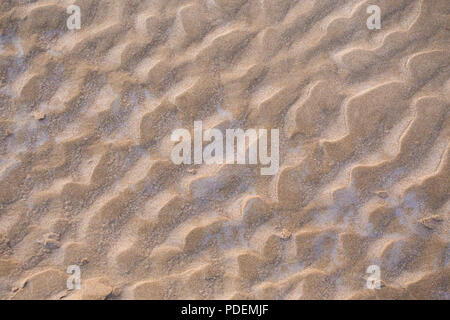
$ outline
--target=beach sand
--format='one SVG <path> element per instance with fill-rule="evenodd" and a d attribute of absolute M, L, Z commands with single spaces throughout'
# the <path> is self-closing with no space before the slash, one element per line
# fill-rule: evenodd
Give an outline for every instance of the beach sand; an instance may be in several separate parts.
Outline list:
<path fill-rule="evenodd" d="M 0 1 L 0 299 L 450 299 L 450 30 L 450 5 L 448 0 L 152 0 Z M 171 133 L 178 128 L 193 129 L 194 121 L 202 121 L 204 128 L 278 128 L 280 168 L 275 175 L 260 175 L 260 165 L 175 165 L 171 160 Z M 81 29 L 69 30 L 67 9 L 73 3 L 81 8 Z M 381 28 L 369 30 L 367 6 L 376 4 L 381 10 Z M 69 266 L 79 266 L 82 288 L 68 290 Z M 379 268 L 380 289 L 368 289 L 369 267 Z"/>

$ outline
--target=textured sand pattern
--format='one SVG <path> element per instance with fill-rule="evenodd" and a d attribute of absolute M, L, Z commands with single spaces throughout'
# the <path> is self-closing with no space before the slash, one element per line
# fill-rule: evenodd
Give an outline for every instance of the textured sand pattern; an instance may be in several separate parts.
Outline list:
<path fill-rule="evenodd" d="M 448 0 L 184 0 L 63 1 L 1 0 L 0 11 L 0 298 L 5 299 L 207 299 L 336 299 L 397 298 L 450 299 L 450 147 L 450 5 Z M 170 133 L 177 128 L 193 128 L 193 120 L 202 120 L 206 128 L 280 128 L 280 168 L 276 176 L 260 176 L 259 167 L 243 165 L 174 165 L 170 159 Z M 377 4 L 382 10 L 382 29 L 370 31 L 366 26 L 368 5 Z M 81 265 L 82 290 L 66 290 L 67 266 Z M 381 290 L 366 290 L 366 267 L 380 265 L 382 282 Z M 81 6 L 81 30 L 68 31 L 66 8 L 73 3 Z"/>

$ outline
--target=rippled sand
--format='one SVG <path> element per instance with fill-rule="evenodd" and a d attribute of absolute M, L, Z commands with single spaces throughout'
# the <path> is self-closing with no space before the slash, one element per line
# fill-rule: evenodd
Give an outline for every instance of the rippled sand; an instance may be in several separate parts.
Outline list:
<path fill-rule="evenodd" d="M 0 299 L 312 299 L 450 299 L 450 154 L 450 5 L 448 0 L 305 0 L 227 0 L 21 1 L 1 0 L 0 13 Z M 193 120 L 202 120 L 205 128 L 280 128 L 280 169 L 275 176 L 261 176 L 257 165 L 174 165 L 170 159 L 172 131 L 177 128 L 193 128 Z M 73 2 L 81 7 L 81 30 L 68 31 L 66 8 Z M 368 5 L 377 4 L 383 13 L 381 30 L 369 30 L 366 25 Z M 366 268 L 372 264 L 381 267 L 381 290 L 366 289 Z M 66 289 L 69 265 L 81 266 L 81 290 Z"/>

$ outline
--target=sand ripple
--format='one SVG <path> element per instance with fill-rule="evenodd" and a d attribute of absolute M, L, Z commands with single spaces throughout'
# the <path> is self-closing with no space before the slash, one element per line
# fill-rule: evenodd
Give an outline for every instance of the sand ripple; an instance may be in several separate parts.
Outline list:
<path fill-rule="evenodd" d="M 0 11 L 0 297 L 4 299 L 182 299 L 231 299 L 354 299 L 393 298 L 450 299 L 450 196 L 450 102 L 449 5 L 447 0 L 326 0 L 314 1 L 248 0 L 74 1 L 82 10 L 82 28 L 74 33 L 66 28 L 68 1 L 1 1 Z M 208 128 L 280 128 L 280 170 L 276 176 L 261 176 L 255 166 L 176 166 L 170 161 L 168 144 L 171 132 L 180 127 L 192 129 L 194 120 L 202 120 Z M 66 290 L 67 266 L 74 264 L 82 267 L 82 290 Z M 366 290 L 366 267 L 379 264 L 383 283 L 381 290 Z M 367 5 L 378 4 L 382 11 L 382 30 L 367 30 Z"/>

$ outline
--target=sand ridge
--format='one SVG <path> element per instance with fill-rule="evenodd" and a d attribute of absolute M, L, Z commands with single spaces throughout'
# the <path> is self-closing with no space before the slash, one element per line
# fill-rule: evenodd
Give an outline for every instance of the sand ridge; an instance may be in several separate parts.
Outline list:
<path fill-rule="evenodd" d="M 449 5 L 447 0 L 304 0 L 154 0 L 91 0 L 1 1 L 0 11 L 0 299 L 450 299 L 450 219 L 450 60 Z M 204 128 L 280 128 L 280 168 L 275 176 L 261 176 L 259 165 L 175 165 L 170 158 L 170 135 L 177 127 L 192 130 L 196 120 L 202 120 Z M 382 29 L 368 30 L 366 8 L 373 3 L 382 9 Z M 81 30 L 68 31 L 66 8 L 73 3 L 81 8 Z M 382 289 L 366 289 L 366 268 L 377 264 L 381 269 Z M 81 290 L 67 290 L 68 265 L 81 267 Z"/>

